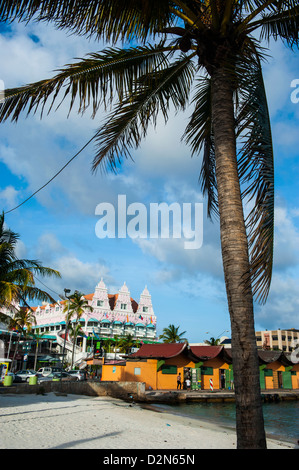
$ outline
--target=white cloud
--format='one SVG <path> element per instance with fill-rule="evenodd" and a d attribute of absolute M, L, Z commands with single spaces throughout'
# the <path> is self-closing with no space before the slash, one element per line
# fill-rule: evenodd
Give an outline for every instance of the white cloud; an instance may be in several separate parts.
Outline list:
<path fill-rule="evenodd" d="M 0 191 L 0 207 L 10 208 L 14 207 L 17 203 L 18 195 L 18 191 L 12 186 L 10 185 Z"/>
<path fill-rule="evenodd" d="M 299 232 L 291 215 L 291 211 L 285 207 L 277 206 L 275 209 L 275 213 L 274 217 L 275 223 L 274 250 L 274 270 L 280 270 L 299 265 Z"/>
<path fill-rule="evenodd" d="M 285 328 L 298 328 L 298 316 L 299 306 L 298 289 L 299 277 L 283 276 L 275 274 L 273 277 L 271 289 L 266 305 L 262 306 L 257 306 L 256 311 L 256 323 L 258 324 L 258 328 L 268 329 Z"/>
<path fill-rule="evenodd" d="M 76 256 L 73 252 L 63 246 L 54 233 L 45 233 L 37 240 L 36 252 L 43 265 L 59 271 L 61 275 L 61 279 L 55 278 L 43 278 L 37 276 L 49 289 L 49 293 L 56 298 L 58 296 L 53 293 L 59 294 L 63 294 L 64 288 L 70 288 L 71 291 L 78 290 L 86 294 L 94 292 L 94 289 L 102 276 L 107 285 L 114 285 L 116 280 L 111 276 L 110 269 L 103 263 L 94 258 L 94 262 L 83 261 Z M 47 290 L 43 283 L 40 287 Z M 37 279 L 37 285 L 39 284 Z"/>

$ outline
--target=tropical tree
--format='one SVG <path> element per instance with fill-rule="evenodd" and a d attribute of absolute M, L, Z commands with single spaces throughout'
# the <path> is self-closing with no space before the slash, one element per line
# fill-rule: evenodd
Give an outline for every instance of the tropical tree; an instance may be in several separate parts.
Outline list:
<path fill-rule="evenodd" d="M 192 113 L 183 136 L 184 141 L 190 146 L 192 154 L 203 153 L 200 177 L 202 188 L 208 199 L 208 216 L 216 215 L 220 219 L 221 245 L 225 280 L 231 323 L 236 402 L 237 444 L 239 448 L 266 448 L 260 391 L 258 360 L 254 330 L 253 299 L 265 302 L 269 291 L 272 271 L 274 210 L 274 169 L 271 130 L 261 64 L 263 57 L 262 40 L 279 39 L 292 48 L 298 47 L 299 0 L 153 0 L 149 2 L 140 0 L 75 0 L 69 3 L 62 0 L 1 0 L 0 5 L 0 20 L 53 21 L 56 27 L 108 41 L 114 46 L 63 68 L 51 79 L 5 91 L 5 100 L 0 109 L 0 120 L 12 119 L 16 121 L 22 111 L 35 112 L 39 107 L 43 110 L 48 101 L 51 110 L 57 100 L 70 98 L 70 109 L 79 102 L 79 111 L 83 112 L 91 105 L 94 117 L 102 103 L 106 108 L 113 102 L 113 107 L 105 124 L 99 128 L 95 135 L 97 150 L 94 158 L 93 169 L 103 164 L 116 171 L 122 159 L 131 156 L 131 151 L 139 146 L 150 124 L 156 125 L 159 112 L 167 122 L 173 108 L 177 111 L 185 110 L 191 97 Z M 245 218 L 243 204 L 250 200 L 252 208 Z M 131 44 L 126 48 L 115 47 L 118 40 Z"/>
<path fill-rule="evenodd" d="M 71 363 L 71 368 L 73 367 L 75 350 L 77 339 L 78 334 L 82 331 L 81 329 L 80 320 L 86 311 L 93 312 L 93 307 L 88 304 L 88 301 L 81 292 L 75 291 L 70 298 L 66 303 L 64 309 L 64 313 L 66 313 L 66 324 L 69 325 L 68 329 L 73 338 L 72 358 Z M 74 324 L 69 323 L 74 316 Z"/>
<path fill-rule="evenodd" d="M 181 327 L 176 327 L 172 324 L 171 323 L 168 327 L 164 328 L 163 329 L 162 333 L 159 337 L 159 339 L 162 339 L 164 343 L 165 343 L 186 342 L 187 340 L 182 336 L 187 332 L 185 331 L 179 333 L 179 328 Z"/>
<path fill-rule="evenodd" d="M 35 350 L 34 369 L 35 371 L 37 367 L 37 360 L 39 344 L 40 342 L 43 338 L 46 333 L 47 332 L 40 332 L 40 329 L 38 328 L 34 329 L 36 330 L 30 332 L 30 336 L 34 339 L 36 345 Z"/>
<path fill-rule="evenodd" d="M 105 353 L 110 353 L 113 348 L 114 351 L 114 340 L 111 338 L 107 339 L 105 339 L 102 344 L 102 347 Z"/>
<path fill-rule="evenodd" d="M 139 340 L 138 339 L 134 339 L 133 335 L 129 334 L 122 338 L 121 338 L 119 346 L 120 347 L 120 351 L 125 353 L 128 354 L 133 347 L 140 347 L 141 344 Z"/>
<path fill-rule="evenodd" d="M 22 307 L 16 311 L 13 318 L 10 318 L 9 324 L 9 328 L 12 329 L 17 330 L 19 334 L 18 335 L 17 343 L 14 352 L 12 362 L 12 368 L 14 368 L 14 364 L 15 360 L 18 350 L 21 336 L 26 338 L 31 332 L 33 324 L 36 324 L 36 320 L 34 315 L 31 309 L 26 307 Z"/>
<path fill-rule="evenodd" d="M 210 340 L 205 340 L 204 342 L 209 345 L 214 346 L 215 346 L 219 345 L 220 341 L 220 339 L 219 338 L 215 339 L 214 337 L 211 337 Z"/>

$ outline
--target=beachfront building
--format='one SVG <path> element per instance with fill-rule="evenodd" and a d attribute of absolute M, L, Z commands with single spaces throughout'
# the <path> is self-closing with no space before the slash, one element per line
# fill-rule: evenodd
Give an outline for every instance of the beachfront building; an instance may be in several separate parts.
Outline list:
<path fill-rule="evenodd" d="M 125 282 L 117 294 L 108 294 L 108 290 L 102 278 L 95 288 L 95 292 L 84 296 L 88 303 L 92 307 L 92 311 L 86 310 L 80 319 L 83 332 L 88 336 L 94 333 L 98 336 L 105 338 L 112 338 L 117 335 L 120 336 L 131 334 L 136 338 L 146 338 L 155 339 L 156 335 L 156 318 L 153 308 L 150 294 L 146 286 L 141 294 L 139 304 L 130 296 L 130 292 Z M 66 314 L 64 310 L 66 301 L 62 300 L 54 304 L 46 304 L 37 307 L 33 307 L 34 314 L 36 319 L 36 328 L 39 328 L 41 332 L 46 332 L 52 335 L 59 336 L 59 332 L 64 329 Z"/>
<path fill-rule="evenodd" d="M 255 333 L 256 335 L 257 347 L 264 349 L 278 350 L 286 352 L 291 352 L 296 349 L 299 344 L 299 330 L 292 328 L 290 329 L 283 329 L 259 331 Z"/>
<path fill-rule="evenodd" d="M 150 294 L 146 286 L 141 294 L 138 304 L 131 296 L 128 287 L 125 282 L 117 294 L 110 294 L 102 278 L 95 288 L 95 292 L 84 296 L 92 310 L 86 310 L 79 320 L 84 336 L 78 336 L 78 343 L 75 347 L 75 363 L 80 364 L 81 361 L 93 356 L 93 347 L 96 341 L 129 335 L 136 339 L 153 342 L 156 338 L 156 317 L 153 308 Z M 68 361 L 74 348 L 69 334 L 65 339 L 66 325 L 66 300 L 59 300 L 54 304 L 45 303 L 32 308 L 36 321 L 32 328 L 34 333 L 38 328 L 39 334 L 43 334 L 43 340 L 51 341 L 51 352 L 53 356 L 61 358 L 62 352 L 65 346 Z M 70 322 L 75 322 L 76 318 L 72 318 Z"/>
<path fill-rule="evenodd" d="M 138 351 L 128 356 L 122 361 L 113 361 L 102 365 L 102 381 L 128 381 L 145 382 L 146 389 L 161 390 L 171 390 L 177 388 L 177 375 L 181 375 L 183 384 L 186 378 L 191 378 L 191 390 L 207 390 L 212 391 L 221 389 L 234 390 L 234 380 L 231 350 L 222 346 L 190 346 L 186 343 L 165 343 L 161 344 L 143 344 Z M 288 389 L 299 389 L 299 364 L 297 358 L 290 354 L 282 352 L 265 351 L 259 350 L 260 374 L 261 390 Z"/>

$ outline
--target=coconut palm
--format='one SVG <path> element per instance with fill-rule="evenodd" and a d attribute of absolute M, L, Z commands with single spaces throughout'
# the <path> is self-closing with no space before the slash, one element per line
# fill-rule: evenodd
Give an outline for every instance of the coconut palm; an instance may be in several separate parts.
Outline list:
<path fill-rule="evenodd" d="M 86 311 L 93 312 L 93 307 L 88 304 L 88 301 L 81 292 L 75 291 L 75 292 L 66 303 L 64 309 L 64 313 L 66 313 L 66 324 L 69 325 L 69 330 L 73 337 L 73 346 L 72 353 L 71 368 L 73 367 L 75 350 L 76 343 L 79 332 L 81 332 L 81 326 L 79 322 L 83 315 Z M 71 319 L 75 317 L 73 325 L 70 325 Z"/>
<path fill-rule="evenodd" d="M 163 329 L 162 333 L 159 337 L 159 339 L 162 339 L 164 343 L 168 343 L 183 342 L 188 341 L 182 336 L 187 332 L 185 331 L 179 333 L 179 328 L 181 327 L 176 327 L 172 324 L 171 323 L 168 327 L 164 328 Z"/>
<path fill-rule="evenodd" d="M 134 339 L 133 335 L 129 334 L 122 338 L 121 338 L 119 346 L 120 346 L 120 351 L 125 353 L 128 354 L 133 347 L 140 347 L 141 344 L 139 340 L 138 339 Z"/>
<path fill-rule="evenodd" d="M 36 345 L 35 350 L 34 369 L 35 371 L 37 367 L 37 360 L 39 344 L 40 342 L 43 338 L 46 333 L 47 332 L 40 332 L 40 329 L 38 328 L 34 329 L 36 330 L 30 332 L 30 336 L 34 339 Z"/>
<path fill-rule="evenodd" d="M 204 343 L 206 343 L 208 345 L 215 346 L 219 345 L 220 341 L 220 339 L 219 338 L 215 339 L 214 337 L 211 337 L 210 340 L 205 340 Z"/>
<path fill-rule="evenodd" d="M 94 118 L 101 104 L 106 108 L 113 103 L 113 107 L 104 125 L 95 134 L 97 148 L 93 163 L 94 170 L 100 165 L 106 165 L 116 171 L 122 159 L 131 156 L 131 151 L 139 146 L 150 124 L 156 125 L 159 112 L 167 122 L 173 108 L 177 111 L 186 110 L 191 96 L 192 113 L 182 138 L 190 146 L 192 154 L 203 153 L 200 177 L 203 191 L 208 197 L 208 216 L 216 215 L 220 220 L 222 255 L 232 334 L 232 348 L 236 398 L 237 444 L 239 448 L 262 448 L 266 446 L 260 393 L 258 360 L 254 330 L 253 298 L 265 302 L 269 291 L 272 271 L 274 210 L 274 171 L 271 130 L 261 64 L 264 52 L 260 44 L 261 40 L 279 39 L 292 48 L 298 47 L 299 6 L 297 0 L 139 0 L 75 0 L 69 3 L 62 0 L 1 0 L 0 5 L 0 20 L 28 21 L 32 19 L 54 23 L 56 27 L 110 42 L 113 46 L 63 68 L 51 79 L 5 91 L 5 99 L 0 111 L 0 120 L 12 119 L 16 121 L 22 111 L 35 112 L 49 103 L 51 110 L 56 102 L 70 98 L 70 110 L 79 102 L 79 111 L 84 112 L 90 105 Z M 243 201 L 251 201 L 252 208 L 245 219 Z M 117 40 L 131 45 L 126 48 L 116 47 Z"/>
<path fill-rule="evenodd" d="M 36 320 L 34 315 L 31 309 L 26 307 L 22 307 L 17 310 L 14 314 L 13 318 L 10 318 L 9 324 L 9 328 L 12 329 L 17 330 L 19 333 L 16 346 L 14 352 L 12 362 L 12 368 L 14 368 L 14 364 L 15 360 L 18 350 L 21 336 L 26 338 L 31 332 L 33 324 L 36 324 Z"/>

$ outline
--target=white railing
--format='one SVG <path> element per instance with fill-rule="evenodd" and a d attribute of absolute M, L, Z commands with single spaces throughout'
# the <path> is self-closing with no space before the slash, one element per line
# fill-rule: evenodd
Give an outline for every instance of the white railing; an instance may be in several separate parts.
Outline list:
<path fill-rule="evenodd" d="M 64 333 L 65 333 L 65 330 L 61 330 L 57 332 L 56 331 L 57 339 L 57 343 L 63 348 L 65 343 L 65 348 L 69 351 L 73 351 L 73 342 L 72 342 L 68 340 L 64 341 L 66 340 L 60 336 Z M 82 352 L 82 348 L 76 345 L 74 350 L 75 354 Z"/>

